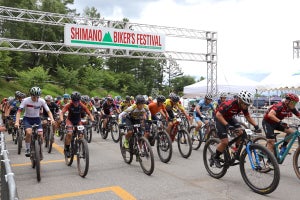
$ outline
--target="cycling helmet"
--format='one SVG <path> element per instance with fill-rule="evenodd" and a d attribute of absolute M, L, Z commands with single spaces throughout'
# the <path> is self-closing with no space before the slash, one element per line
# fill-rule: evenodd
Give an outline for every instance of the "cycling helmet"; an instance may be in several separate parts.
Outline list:
<path fill-rule="evenodd" d="M 51 95 L 46 95 L 45 98 L 46 101 L 52 101 L 53 99 Z"/>
<path fill-rule="evenodd" d="M 32 87 L 30 90 L 30 95 L 35 96 L 40 96 L 41 94 L 41 89 L 38 87 Z"/>
<path fill-rule="evenodd" d="M 175 103 L 176 103 L 181 99 L 174 93 L 170 93 L 169 96 L 170 99 Z"/>
<path fill-rule="evenodd" d="M 224 92 L 221 92 L 220 94 L 220 98 L 226 98 L 227 96 L 228 95 Z"/>
<path fill-rule="evenodd" d="M 245 104 L 250 105 L 252 101 L 252 94 L 250 92 L 246 91 L 242 91 L 238 94 L 238 98 L 240 98 Z"/>
<path fill-rule="evenodd" d="M 73 93 L 72 91 L 71 97 L 72 101 L 80 101 L 81 99 L 81 94 L 79 92 L 75 91 Z"/>
<path fill-rule="evenodd" d="M 299 102 L 299 97 L 296 95 L 292 93 L 287 93 L 286 95 L 286 99 L 296 102 Z"/>
<path fill-rule="evenodd" d="M 18 98 L 20 98 L 22 93 L 20 91 L 16 91 L 15 93 L 15 97 Z"/>
<path fill-rule="evenodd" d="M 125 101 L 130 101 L 130 96 L 126 96 L 125 99 Z"/>
<path fill-rule="evenodd" d="M 70 99 L 70 95 L 68 94 L 64 94 L 63 97 L 65 99 Z"/>
<path fill-rule="evenodd" d="M 21 93 L 20 96 L 20 98 L 25 98 L 26 96 L 26 94 L 25 93 Z"/>
<path fill-rule="evenodd" d="M 7 100 L 9 102 L 15 99 L 14 98 L 13 96 L 9 96 Z"/>
<path fill-rule="evenodd" d="M 61 96 L 57 96 L 56 99 L 57 100 L 61 100 Z"/>
<path fill-rule="evenodd" d="M 136 100 L 136 104 L 145 104 L 146 103 L 145 99 L 143 95 L 137 95 L 136 98 L 135 102 Z"/>
<path fill-rule="evenodd" d="M 205 99 L 212 100 L 212 94 L 211 93 L 207 93 L 205 96 Z"/>
<path fill-rule="evenodd" d="M 157 98 L 157 102 L 161 102 L 162 103 L 166 101 L 166 98 L 162 95 L 158 95 Z"/>
<path fill-rule="evenodd" d="M 99 99 L 98 95 L 97 97 L 96 95 L 94 98 L 95 101 L 98 101 Z"/>
<path fill-rule="evenodd" d="M 111 97 L 107 97 L 106 100 L 112 102 L 113 102 L 113 98 Z"/>

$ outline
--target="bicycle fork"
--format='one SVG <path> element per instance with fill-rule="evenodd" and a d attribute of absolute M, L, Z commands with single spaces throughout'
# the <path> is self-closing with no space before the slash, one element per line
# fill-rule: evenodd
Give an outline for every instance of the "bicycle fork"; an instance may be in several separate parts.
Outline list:
<path fill-rule="evenodd" d="M 249 143 L 247 143 L 246 146 L 246 151 L 248 155 L 251 166 L 252 169 L 255 170 L 259 170 L 263 168 L 260 166 L 260 162 L 258 154 L 256 151 L 257 150 L 250 150 L 250 148 L 251 144 Z M 255 162 L 254 164 L 252 153 L 253 152 L 255 158 Z"/>

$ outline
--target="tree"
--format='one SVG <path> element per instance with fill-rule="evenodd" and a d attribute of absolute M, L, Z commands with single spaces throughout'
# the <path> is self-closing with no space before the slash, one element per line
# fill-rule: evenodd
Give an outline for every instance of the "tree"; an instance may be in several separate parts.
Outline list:
<path fill-rule="evenodd" d="M 78 70 L 79 69 L 75 70 L 64 67 L 60 67 L 60 65 L 57 69 L 57 79 L 65 88 L 72 87 L 73 87 L 79 83 L 78 76 Z"/>
<path fill-rule="evenodd" d="M 173 79 L 179 76 L 183 75 L 183 73 L 180 67 L 176 61 L 171 57 L 170 57 L 167 63 L 164 68 L 164 72 L 166 76 L 167 80 L 168 90 L 169 94 L 174 88 L 172 84 L 172 79 Z"/>
<path fill-rule="evenodd" d="M 183 90 L 185 86 L 190 85 L 195 83 L 195 81 L 193 77 L 191 76 L 184 76 L 180 77 L 177 77 L 171 80 L 171 83 L 173 87 L 173 91 L 179 95 L 182 96 L 183 94 Z"/>
<path fill-rule="evenodd" d="M 35 67 L 28 70 L 30 71 L 16 71 L 17 76 L 18 74 L 19 82 L 28 88 L 32 87 L 33 86 L 38 86 L 42 88 L 47 81 L 50 81 L 50 77 L 47 70 L 44 69 L 43 66 L 38 66 L 40 67 Z"/>

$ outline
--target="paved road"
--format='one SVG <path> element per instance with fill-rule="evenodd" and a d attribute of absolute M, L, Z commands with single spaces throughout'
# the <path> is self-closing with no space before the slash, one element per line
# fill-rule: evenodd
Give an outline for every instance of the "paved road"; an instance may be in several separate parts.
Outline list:
<path fill-rule="evenodd" d="M 132 199 L 145 200 L 152 200 L 156 199 L 173 200 L 223 199 L 241 199 L 245 200 L 262 199 L 299 199 L 300 193 L 299 187 L 300 181 L 296 177 L 294 173 L 291 161 L 293 155 L 289 155 L 283 165 L 281 165 L 281 179 L 279 187 L 272 194 L 264 196 L 259 195 L 251 191 L 243 181 L 240 174 L 238 166 L 230 168 L 225 176 L 218 180 L 213 178 L 208 175 L 204 167 L 202 159 L 202 152 L 203 146 L 197 151 L 193 151 L 191 157 L 187 159 L 182 158 L 175 143 L 172 145 L 174 150 L 172 160 L 167 164 L 161 163 L 155 150 L 155 168 L 154 173 L 150 176 L 145 175 L 142 171 L 138 163 L 134 161 L 131 165 L 126 164 L 123 160 L 121 156 L 118 144 L 114 143 L 109 135 L 108 140 L 103 140 L 99 135 L 94 134 L 93 141 L 89 145 L 91 162 L 89 172 L 86 178 L 82 178 L 78 176 L 75 163 L 70 167 L 66 166 L 63 159 L 62 150 L 63 144 L 57 137 L 54 150 L 50 155 L 44 151 L 44 159 L 42 165 L 42 179 L 40 183 L 37 182 L 36 177 L 35 170 L 31 168 L 29 158 L 24 157 L 24 149 L 21 155 L 17 155 L 17 148 L 11 140 L 10 135 L 6 135 L 7 145 L 12 165 L 12 169 L 15 174 L 15 178 L 20 199 L 70 199 L 68 198 L 77 199 L 128 200 Z"/>

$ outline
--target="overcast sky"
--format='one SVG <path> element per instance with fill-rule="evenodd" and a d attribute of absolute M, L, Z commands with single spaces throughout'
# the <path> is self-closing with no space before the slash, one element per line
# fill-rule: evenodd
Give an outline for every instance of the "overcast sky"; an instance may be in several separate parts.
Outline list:
<path fill-rule="evenodd" d="M 287 71 L 297 67 L 294 66 L 292 42 L 300 39 L 299 12 L 300 4 L 300 0 L 127 0 L 112 0 L 108 1 L 100 0 L 74 0 L 75 7 L 80 14 L 86 6 L 90 7 L 94 6 L 104 19 L 121 20 L 125 17 L 129 19 L 130 22 L 178 27 L 210 31 L 216 31 L 218 34 L 218 69 L 219 74 L 231 72 L 240 73 L 270 73 L 276 69 Z M 206 76 L 206 63 L 184 62 L 180 64 L 186 75 L 193 75 L 197 74 Z M 194 52 L 195 47 L 191 46 L 187 48 Z M 168 44 L 166 42 L 166 50 L 172 50 L 167 48 Z"/>

